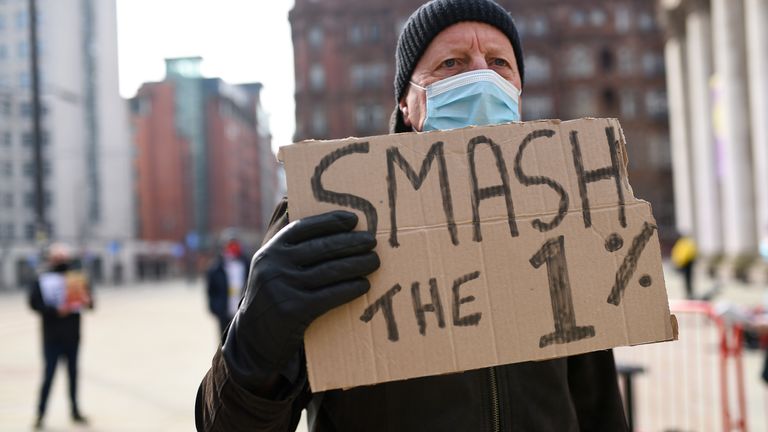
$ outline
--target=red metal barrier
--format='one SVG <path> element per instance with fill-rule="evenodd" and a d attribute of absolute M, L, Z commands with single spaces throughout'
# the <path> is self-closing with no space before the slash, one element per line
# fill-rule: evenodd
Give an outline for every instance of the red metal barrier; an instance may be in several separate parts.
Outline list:
<path fill-rule="evenodd" d="M 671 301 L 670 310 L 678 319 L 679 340 L 674 342 L 619 348 L 615 350 L 618 365 L 642 367 L 644 372 L 634 377 L 632 388 L 634 403 L 634 430 L 646 432 L 678 432 L 707 431 L 746 432 L 746 400 L 743 376 L 742 352 L 743 330 L 740 324 L 729 322 L 719 316 L 709 302 L 699 301 Z"/>

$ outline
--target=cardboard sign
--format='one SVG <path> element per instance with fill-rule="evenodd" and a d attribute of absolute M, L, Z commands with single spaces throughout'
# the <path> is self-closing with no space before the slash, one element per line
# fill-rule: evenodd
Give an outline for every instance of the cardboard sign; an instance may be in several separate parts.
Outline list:
<path fill-rule="evenodd" d="M 312 324 L 304 336 L 311 390 L 323 391 L 532 360 L 547 359 L 620 346 L 673 340 L 676 330 L 669 310 L 656 228 L 649 203 L 635 198 L 628 182 L 624 137 L 617 119 L 584 119 L 570 122 L 542 121 L 417 134 L 413 133 L 329 141 L 307 141 L 282 148 L 279 157 L 286 165 L 290 220 L 338 209 L 354 210 L 361 217 L 357 229 L 374 231 L 382 267 L 369 277 L 372 287 L 366 295 L 327 313 Z"/>

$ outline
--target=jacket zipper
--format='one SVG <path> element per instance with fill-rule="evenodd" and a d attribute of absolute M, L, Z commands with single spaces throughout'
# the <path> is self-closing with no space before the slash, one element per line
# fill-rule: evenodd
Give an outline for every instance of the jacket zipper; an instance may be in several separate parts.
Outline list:
<path fill-rule="evenodd" d="M 500 432 L 500 407 L 498 389 L 498 384 L 496 374 L 496 368 L 494 367 L 489 368 L 490 378 L 490 387 L 491 409 L 491 424 L 493 432 Z"/>

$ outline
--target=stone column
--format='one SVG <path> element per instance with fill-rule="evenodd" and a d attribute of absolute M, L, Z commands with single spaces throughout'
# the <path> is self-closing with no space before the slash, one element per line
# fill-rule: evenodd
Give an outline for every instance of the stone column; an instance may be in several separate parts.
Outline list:
<path fill-rule="evenodd" d="M 712 131 L 712 111 L 709 96 L 710 92 L 709 81 L 712 73 L 710 17 L 708 10 L 703 2 L 696 0 L 689 2 L 686 17 L 686 47 L 689 109 L 692 164 L 694 201 L 696 218 L 695 236 L 701 256 L 712 256 L 722 252 L 722 241 L 718 179 L 716 174 L 715 155 Z"/>
<path fill-rule="evenodd" d="M 748 80 L 750 103 L 751 124 L 756 216 L 756 231 L 760 240 L 768 236 L 768 82 L 768 27 L 768 0 L 745 0 L 745 15 L 747 39 L 747 60 L 749 80 Z"/>
<path fill-rule="evenodd" d="M 685 44 L 685 37 L 682 23 L 678 21 L 676 16 L 669 14 L 667 18 L 668 37 L 665 46 L 666 75 L 667 91 L 669 102 L 669 115 L 672 157 L 676 224 L 678 232 L 688 235 L 695 235 L 694 228 L 694 202 L 691 171 L 691 155 L 688 128 L 689 128 L 686 97 L 686 71 L 684 66 Z"/>
<path fill-rule="evenodd" d="M 746 61 L 745 54 L 746 44 L 744 28 L 744 0 L 712 0 L 712 17 L 714 68 L 720 88 L 721 113 L 718 135 L 721 142 L 716 143 L 720 152 L 723 236 L 725 253 L 732 258 L 756 252 L 756 241 L 752 171 L 749 122 L 748 99 L 746 84 Z"/>

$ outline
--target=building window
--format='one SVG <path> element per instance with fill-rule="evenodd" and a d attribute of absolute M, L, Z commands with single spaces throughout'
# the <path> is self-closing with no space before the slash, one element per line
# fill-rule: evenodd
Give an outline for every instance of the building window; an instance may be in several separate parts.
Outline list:
<path fill-rule="evenodd" d="M 648 52 L 643 55 L 642 60 L 642 66 L 644 74 L 648 77 L 662 74 L 664 71 L 664 59 L 662 55 L 658 53 L 652 52 Z"/>
<path fill-rule="evenodd" d="M 14 196 L 12 192 L 8 192 L 3 194 L 2 199 L 2 203 L 3 207 L 9 209 L 13 208 L 14 200 L 13 201 Z"/>
<path fill-rule="evenodd" d="M 348 39 L 351 44 L 357 45 L 363 41 L 363 27 L 359 24 L 353 24 L 348 30 Z"/>
<path fill-rule="evenodd" d="M 631 90 L 625 89 L 620 91 L 620 113 L 623 118 L 631 119 L 637 116 L 637 103 L 635 93 Z"/>
<path fill-rule="evenodd" d="M 380 25 L 377 23 L 372 23 L 369 29 L 368 36 L 368 40 L 375 43 L 380 41 L 382 36 L 381 31 Z"/>
<path fill-rule="evenodd" d="M 308 39 L 309 43 L 312 48 L 321 48 L 324 42 L 324 32 L 321 26 L 313 26 L 308 33 Z"/>
<path fill-rule="evenodd" d="M 382 129 L 385 124 L 385 112 L 382 106 L 371 104 L 362 104 L 357 106 L 355 114 L 357 133 L 368 133 Z"/>
<path fill-rule="evenodd" d="M 603 108 L 605 113 L 611 116 L 615 116 L 617 101 L 617 97 L 616 92 L 613 88 L 607 87 L 602 90 L 602 96 Z"/>
<path fill-rule="evenodd" d="M 617 52 L 618 62 L 618 69 L 621 74 L 626 75 L 632 75 L 634 72 L 636 67 L 635 64 L 635 59 L 633 49 L 629 47 L 620 47 Z"/>
<path fill-rule="evenodd" d="M 665 90 L 648 90 L 645 95 L 645 106 L 647 115 L 655 119 L 665 119 L 668 114 L 667 98 Z"/>
<path fill-rule="evenodd" d="M 2 144 L 3 146 L 7 147 L 11 147 L 12 145 L 12 134 L 10 131 L 6 131 L 3 133 Z"/>
<path fill-rule="evenodd" d="M 319 137 L 326 135 L 327 131 L 327 122 L 325 110 L 321 107 L 316 107 L 312 114 L 312 128 L 313 134 Z"/>
<path fill-rule="evenodd" d="M 6 25 L 5 19 L 5 15 L 0 14 L 0 31 L 4 30 L 6 26 L 5 23 Z M 0 3 L 2 3 L 1 1 Z"/>
<path fill-rule="evenodd" d="M 604 25 L 606 21 L 606 16 L 605 12 L 601 9 L 593 9 L 590 14 L 590 21 L 592 25 L 596 27 L 600 27 Z"/>
<path fill-rule="evenodd" d="M 11 162 L 9 161 L 2 161 L 2 163 L 0 163 L 0 174 L 4 177 L 8 178 L 13 176 L 13 166 Z"/>
<path fill-rule="evenodd" d="M 648 158 L 651 166 L 658 168 L 668 168 L 671 164 L 671 151 L 668 137 L 665 134 L 653 133 L 648 136 Z"/>
<path fill-rule="evenodd" d="M 526 33 L 528 29 L 527 22 L 525 18 L 524 17 L 520 17 L 515 23 L 518 31 L 519 36 L 521 37 L 525 36 Z"/>
<path fill-rule="evenodd" d="M 21 72 L 19 75 L 19 86 L 23 89 L 27 89 L 29 88 L 31 84 L 31 80 L 30 75 L 28 72 Z"/>
<path fill-rule="evenodd" d="M 647 12 L 642 12 L 638 18 L 638 26 L 641 30 L 646 32 L 651 31 L 655 29 L 655 21 L 652 15 Z"/>
<path fill-rule="evenodd" d="M 19 30 L 26 30 L 28 25 L 28 15 L 26 10 L 20 10 L 15 14 L 16 28 Z"/>
<path fill-rule="evenodd" d="M 8 99 L 3 99 L 1 104 L 0 105 L 0 110 L 1 108 L 3 114 L 8 116 L 11 115 L 12 108 L 11 107 L 11 101 Z"/>
<path fill-rule="evenodd" d="M 601 68 L 603 72 L 612 72 L 614 68 L 614 57 L 613 53 L 609 47 L 603 47 L 600 53 L 600 60 Z"/>
<path fill-rule="evenodd" d="M 323 65 L 320 63 L 313 63 L 309 71 L 310 85 L 311 90 L 322 90 L 325 86 L 325 75 Z"/>
<path fill-rule="evenodd" d="M 7 48 L 5 44 L 0 44 L 0 60 L 5 60 L 7 57 Z"/>
<path fill-rule="evenodd" d="M 533 54 L 526 57 L 525 61 L 527 82 L 532 83 L 536 83 L 546 81 L 550 79 L 550 63 L 547 58 L 534 54 Z"/>
<path fill-rule="evenodd" d="M 571 13 L 569 19 L 571 26 L 576 28 L 583 27 L 586 22 L 586 14 L 583 10 L 579 9 L 574 9 Z"/>
<path fill-rule="evenodd" d="M 28 222 L 25 226 L 25 239 L 29 241 L 35 240 L 35 236 L 36 232 L 35 224 L 29 223 Z"/>
<path fill-rule="evenodd" d="M 590 50 L 584 46 L 574 46 L 567 52 L 566 71 L 571 77 L 581 78 L 593 75 L 594 71 L 594 64 Z"/>
<path fill-rule="evenodd" d="M 18 58 L 23 59 L 25 59 L 29 57 L 29 45 L 26 41 L 22 41 L 18 43 L 17 48 L 17 54 Z"/>
<path fill-rule="evenodd" d="M 626 33 L 630 31 L 632 26 L 632 19 L 631 12 L 628 7 L 624 6 L 617 6 L 615 10 L 615 26 L 616 30 L 620 33 Z"/>
<path fill-rule="evenodd" d="M 595 95 L 592 88 L 584 87 L 578 87 L 570 92 L 566 97 L 565 110 L 565 117 L 571 119 L 585 117 L 595 117 L 597 109 Z"/>
<path fill-rule="evenodd" d="M 553 101 L 551 96 L 545 95 L 529 95 L 524 98 L 523 115 L 526 121 L 553 118 Z"/>
<path fill-rule="evenodd" d="M 28 192 L 24 194 L 24 203 L 26 207 L 30 208 L 34 208 L 36 204 L 35 201 L 35 192 Z M 44 202 L 44 206 L 48 207 L 52 204 L 52 196 L 50 191 L 43 191 Z"/>
<path fill-rule="evenodd" d="M 22 145 L 25 146 L 32 146 L 34 141 L 33 134 L 30 132 L 23 132 L 22 137 Z"/>
<path fill-rule="evenodd" d="M 531 33 L 535 36 L 545 36 L 548 32 L 548 22 L 546 17 L 540 15 L 534 17 L 531 24 L 531 30 L 530 28 Z"/>
<path fill-rule="evenodd" d="M 8 223 L 7 225 L 6 223 L 4 230 L 0 230 L 0 238 L 4 239 L 5 240 L 13 240 L 15 236 L 15 229 L 14 224 L 10 223 Z M 1 226 L 0 226 L 1 229 L 3 227 Z"/>
<path fill-rule="evenodd" d="M 352 83 L 352 87 L 356 89 L 375 88 L 381 88 L 386 84 L 384 82 L 387 69 L 386 65 L 383 63 L 374 63 L 372 64 L 361 64 L 353 65 L 350 70 L 350 80 Z"/>

